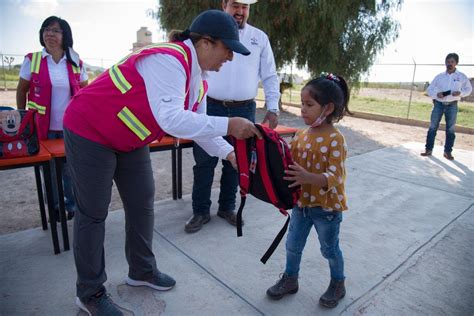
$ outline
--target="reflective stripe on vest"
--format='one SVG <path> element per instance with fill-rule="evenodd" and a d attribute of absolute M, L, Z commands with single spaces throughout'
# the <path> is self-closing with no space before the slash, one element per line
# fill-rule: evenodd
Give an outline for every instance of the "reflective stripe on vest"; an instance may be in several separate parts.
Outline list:
<path fill-rule="evenodd" d="M 201 79 L 200 85 L 198 98 L 196 102 L 191 110 L 194 112 L 196 112 L 198 108 L 205 96 L 208 89 L 207 82 L 208 81 L 202 80 Z M 188 109 L 187 107 L 186 110 Z"/>
<path fill-rule="evenodd" d="M 74 66 L 71 62 L 71 66 L 74 74 L 80 74 L 81 72 L 80 68 L 81 67 L 77 66 L 78 67 Z"/>
<path fill-rule="evenodd" d="M 149 45 L 130 54 L 124 58 L 118 63 L 113 66 L 109 69 L 109 74 L 114 84 L 117 88 L 123 94 L 130 90 L 132 86 L 126 79 L 123 75 L 118 66 L 126 61 L 130 57 L 134 55 L 138 54 L 145 49 L 154 48 L 168 48 L 173 49 L 177 51 L 182 54 L 187 64 L 189 65 L 188 57 L 184 49 L 180 46 L 176 44 L 170 43 L 164 43 L 158 44 Z"/>
<path fill-rule="evenodd" d="M 201 103 L 207 91 L 207 82 L 202 80 L 201 79 L 199 90 L 199 94 L 196 102 L 191 110 L 194 112 L 196 111 L 198 107 Z M 185 105 L 185 110 L 189 110 L 189 105 L 187 105 L 186 107 Z"/>
<path fill-rule="evenodd" d="M 130 129 L 133 133 L 137 135 L 140 139 L 142 141 L 150 135 L 151 133 L 139 120 L 127 107 L 124 107 L 117 115 L 121 121 L 125 123 Z"/>
<path fill-rule="evenodd" d="M 114 84 L 121 92 L 123 94 L 130 90 L 133 86 L 127 81 L 118 67 L 118 65 L 113 65 L 109 70 L 109 74 Z"/>
<path fill-rule="evenodd" d="M 42 52 L 34 52 L 36 53 L 32 53 L 32 57 L 30 69 L 30 72 L 33 73 L 39 74 L 40 67 L 41 61 Z"/>
<path fill-rule="evenodd" d="M 119 91 L 123 94 L 132 89 L 132 85 L 128 82 L 118 66 L 123 63 L 129 58 L 140 53 L 145 49 L 154 48 L 168 48 L 174 50 L 182 55 L 189 68 L 189 61 L 185 50 L 179 45 L 171 43 L 163 43 L 161 44 L 155 44 L 149 45 L 130 54 L 109 69 L 109 74 L 112 81 Z M 125 123 L 128 128 L 142 141 L 152 134 L 141 121 L 125 106 L 117 115 L 121 121 Z M 205 93 L 203 84 L 201 81 L 200 98 L 202 100 Z"/>
<path fill-rule="evenodd" d="M 33 73 L 39 74 L 40 66 L 41 64 L 42 52 L 34 52 L 36 53 L 32 53 L 32 58 L 30 68 L 30 72 Z M 73 71 L 73 73 L 78 74 L 82 73 L 81 72 L 80 66 L 77 66 L 77 67 L 72 64 L 71 64 Z"/>
<path fill-rule="evenodd" d="M 189 64 L 188 57 L 186 54 L 185 50 L 180 46 L 176 44 L 172 43 L 161 43 L 157 44 L 154 44 L 148 45 L 133 52 L 123 58 L 123 59 L 119 61 L 117 65 L 119 65 L 123 63 L 130 57 L 134 55 L 136 55 L 142 52 L 143 50 L 153 48 L 167 48 L 174 49 L 180 52 L 183 56 L 187 64 Z"/>
<path fill-rule="evenodd" d="M 201 103 L 204 97 L 205 93 L 204 82 L 201 80 L 200 84 L 198 100 L 196 101 L 199 103 Z"/>
<path fill-rule="evenodd" d="M 32 109 L 36 109 L 37 110 L 39 114 L 44 115 L 46 114 L 46 106 L 42 106 L 32 101 L 28 101 L 27 106 Z"/>

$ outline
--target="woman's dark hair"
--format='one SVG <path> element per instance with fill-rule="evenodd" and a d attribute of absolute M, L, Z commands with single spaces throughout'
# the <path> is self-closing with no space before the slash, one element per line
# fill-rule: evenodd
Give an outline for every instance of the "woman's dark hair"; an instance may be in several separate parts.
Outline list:
<path fill-rule="evenodd" d="M 176 30 L 171 30 L 168 36 L 170 42 L 182 42 L 188 39 L 191 39 L 192 43 L 195 44 L 200 40 L 203 38 L 207 38 L 210 39 L 215 42 L 217 39 L 207 35 L 197 34 L 199 33 L 190 32 L 188 29 L 184 31 Z"/>
<path fill-rule="evenodd" d="M 344 78 L 340 76 L 331 74 L 325 74 L 317 78 L 311 80 L 305 85 L 303 89 L 307 89 L 311 97 L 315 100 L 322 106 L 332 103 L 334 104 L 334 111 L 326 117 L 326 123 L 338 122 L 347 113 L 352 114 L 349 110 L 348 105 L 350 97 L 348 85 Z"/>
<path fill-rule="evenodd" d="M 43 47 L 46 47 L 43 38 L 43 34 L 46 28 L 52 24 L 57 22 L 62 30 L 62 47 L 65 52 L 68 62 L 77 67 L 79 66 L 72 60 L 68 47 L 73 47 L 73 41 L 72 32 L 70 27 L 67 21 L 55 16 L 49 16 L 42 24 L 39 33 L 40 42 Z"/>
<path fill-rule="evenodd" d="M 459 58 L 458 54 L 454 53 L 450 53 L 446 56 L 445 61 L 446 61 L 451 58 L 455 60 L 456 64 L 460 63 L 459 62 Z"/>

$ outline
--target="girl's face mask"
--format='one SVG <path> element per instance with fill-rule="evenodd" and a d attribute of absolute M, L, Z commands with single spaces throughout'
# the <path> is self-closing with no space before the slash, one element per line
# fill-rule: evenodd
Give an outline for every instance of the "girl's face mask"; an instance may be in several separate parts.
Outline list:
<path fill-rule="evenodd" d="M 311 128 L 312 127 L 314 128 L 319 126 L 325 121 L 326 117 L 324 109 L 325 108 L 323 105 L 322 110 L 322 111 L 319 117 L 315 120 L 313 124 L 311 124 Z"/>

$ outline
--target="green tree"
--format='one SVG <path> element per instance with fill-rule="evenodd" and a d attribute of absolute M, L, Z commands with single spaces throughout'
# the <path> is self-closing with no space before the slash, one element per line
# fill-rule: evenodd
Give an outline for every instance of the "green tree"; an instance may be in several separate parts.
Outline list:
<path fill-rule="evenodd" d="M 381 50 L 398 36 L 399 23 L 391 17 L 394 10 L 400 8 L 402 0 L 263 0 L 251 6 L 249 23 L 265 31 L 269 36 L 275 56 L 278 69 L 293 62 L 299 67 L 306 67 L 314 77 L 322 71 L 327 71 L 340 74 L 353 83 L 359 82 L 360 76 L 368 70 Z M 160 0 L 156 15 L 163 29 L 167 31 L 174 29 L 185 29 L 199 12 L 210 8 L 221 9 L 221 0 L 186 1 L 182 0 Z"/>

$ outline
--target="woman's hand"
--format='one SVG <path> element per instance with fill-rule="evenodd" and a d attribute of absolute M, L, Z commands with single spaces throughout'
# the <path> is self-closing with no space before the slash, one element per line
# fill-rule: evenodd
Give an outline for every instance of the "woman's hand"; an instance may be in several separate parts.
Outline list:
<path fill-rule="evenodd" d="M 236 160 L 235 152 L 233 151 L 232 151 L 227 155 L 226 159 L 231 163 L 232 167 L 236 170 L 238 170 L 238 168 Z"/>
<path fill-rule="evenodd" d="M 231 135 L 238 139 L 247 139 L 256 135 L 261 140 L 262 136 L 260 132 L 255 126 L 252 122 L 247 119 L 239 117 L 233 117 L 229 118 L 228 129 L 227 135 Z"/>

